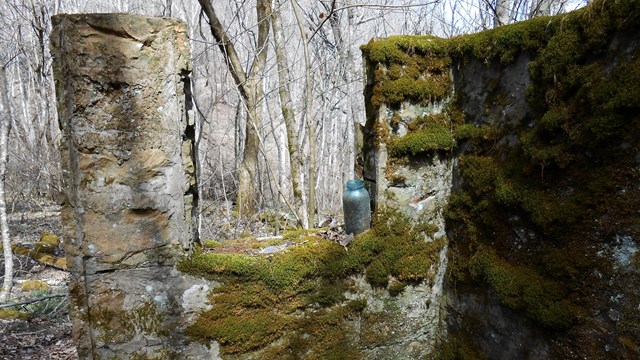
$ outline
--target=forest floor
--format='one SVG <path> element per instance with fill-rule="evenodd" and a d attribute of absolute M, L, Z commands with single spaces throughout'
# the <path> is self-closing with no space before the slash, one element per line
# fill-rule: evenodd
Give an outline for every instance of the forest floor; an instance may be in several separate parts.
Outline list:
<path fill-rule="evenodd" d="M 29 359 L 38 360 L 76 360 L 78 356 L 72 340 L 68 297 L 66 296 L 69 277 L 68 272 L 38 263 L 28 256 L 14 254 L 14 285 L 11 296 L 11 303 L 23 302 L 53 295 L 62 295 L 55 298 L 17 306 L 10 308 L 0 308 L 0 359 L 7 360 Z M 202 206 L 201 231 L 201 239 L 219 241 L 251 238 L 256 239 L 272 237 L 282 231 L 295 227 L 295 220 L 282 214 L 270 213 L 261 213 L 249 219 L 238 219 L 231 209 L 231 203 L 209 203 Z M 59 205 L 47 204 L 13 209 L 9 209 L 9 227 L 12 245 L 32 249 L 44 232 L 61 236 L 60 212 Z M 321 221 L 323 226 L 332 226 L 337 220 L 333 218 L 325 216 Z M 4 276 L 4 259 L 0 257 L 0 285 Z M 52 255 L 59 257 L 65 257 L 60 245 Z M 227 247 L 239 242 L 231 241 Z"/>
<path fill-rule="evenodd" d="M 14 254 L 14 285 L 11 296 L 11 303 L 23 302 L 52 295 L 63 295 L 59 297 L 0 310 L 0 359 L 12 360 L 17 359 L 31 359 L 35 360 L 46 359 L 56 360 L 60 359 L 69 360 L 78 358 L 71 336 L 71 324 L 68 306 L 67 288 L 69 276 L 67 272 L 37 262 L 28 256 Z M 61 234 L 59 207 L 49 204 L 22 209 L 9 213 L 9 227 L 12 245 L 29 248 L 38 241 L 43 233 Z M 4 278 L 4 259 L 0 259 L 0 277 Z M 64 257 L 61 247 L 57 248 L 53 255 L 57 257 Z"/>

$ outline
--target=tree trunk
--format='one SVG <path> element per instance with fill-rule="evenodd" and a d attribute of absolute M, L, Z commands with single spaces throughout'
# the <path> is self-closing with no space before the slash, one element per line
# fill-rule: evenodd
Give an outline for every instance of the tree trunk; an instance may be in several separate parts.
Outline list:
<path fill-rule="evenodd" d="M 239 215 L 252 215 L 256 211 L 257 198 L 255 188 L 258 161 L 259 147 L 258 131 L 262 122 L 260 104 L 263 98 L 262 77 L 266 62 L 270 24 L 271 4 L 269 0 L 257 0 L 256 6 L 258 25 L 258 36 L 256 46 L 256 53 L 251 67 L 251 71 L 248 75 L 243 68 L 234 46 L 217 16 L 209 0 L 198 0 L 209 22 L 210 31 L 216 40 L 246 107 L 247 114 L 246 135 L 243 157 L 239 167 L 238 203 Z"/>
<path fill-rule="evenodd" d="M 308 39 L 305 32 L 299 10 L 295 1 L 291 0 L 291 3 L 298 26 L 302 40 L 305 68 L 305 96 L 303 116 L 308 130 L 309 153 L 308 174 L 308 186 L 307 213 L 306 228 L 313 227 L 314 225 L 315 202 L 316 166 L 315 153 L 316 149 L 315 142 L 315 127 L 310 115 L 312 108 L 313 95 L 312 95 L 311 72 L 311 66 L 308 45 Z"/>
<path fill-rule="evenodd" d="M 272 25 L 274 40 L 274 47 L 276 56 L 278 79 L 280 85 L 278 91 L 281 104 L 281 110 L 285 125 L 288 145 L 289 158 L 291 171 L 291 188 L 293 193 L 294 205 L 299 219 L 303 219 L 303 210 L 299 207 L 303 206 L 302 197 L 302 193 L 300 187 L 300 169 L 302 165 L 302 160 L 300 156 L 300 152 L 298 136 L 296 131 L 294 114 L 292 104 L 293 104 L 286 74 L 290 71 L 285 53 L 284 42 L 285 41 L 279 11 L 272 12 Z M 276 9 L 281 9 L 282 5 L 281 1 L 277 1 Z"/>
<path fill-rule="evenodd" d="M 329 19 L 341 65 L 341 77 L 347 90 L 348 114 L 345 129 L 345 139 L 347 144 L 352 146 L 346 149 L 345 148 L 347 161 L 343 171 L 342 180 L 342 185 L 356 176 L 355 167 L 356 162 L 354 137 L 358 114 L 357 104 L 359 99 L 351 97 L 353 93 L 351 89 L 353 85 L 353 55 L 350 48 L 351 42 L 350 40 L 345 44 L 342 28 L 340 23 L 340 19 L 337 12 L 331 11 Z M 347 37 L 350 38 L 353 22 L 353 7 L 347 8 Z M 351 1 L 345 1 L 344 5 L 348 6 L 351 5 Z"/>
<path fill-rule="evenodd" d="M 257 177 L 259 147 L 258 130 L 262 123 L 260 113 L 253 95 L 247 98 L 245 103 L 247 107 L 247 118 L 245 130 L 245 140 L 242 160 L 239 167 L 239 178 L 237 202 L 240 215 L 250 216 L 255 213 L 256 209 L 257 200 L 255 184 Z M 250 89 L 251 93 L 262 92 L 261 85 L 259 90 Z M 254 86 L 248 86 L 249 89 Z"/>
<path fill-rule="evenodd" d="M 5 68 L 3 65 L 0 69 L 0 164 L 0 232 L 1 232 L 5 266 L 3 286 L 0 292 L 0 304 L 9 300 L 13 282 L 13 258 L 10 241 L 6 209 L 5 192 L 5 187 L 6 171 L 8 156 L 8 137 L 11 125 L 11 112 L 8 95 L 8 89 L 5 72 Z"/>
<path fill-rule="evenodd" d="M 536 0 L 532 2 L 531 9 L 530 17 L 544 16 L 548 16 L 551 15 L 551 6 L 553 1 L 551 0 Z"/>
<path fill-rule="evenodd" d="M 494 27 L 505 25 L 510 23 L 510 13 L 509 15 L 510 6 L 509 4 L 510 0 L 497 0 L 495 6 L 494 23 Z"/>

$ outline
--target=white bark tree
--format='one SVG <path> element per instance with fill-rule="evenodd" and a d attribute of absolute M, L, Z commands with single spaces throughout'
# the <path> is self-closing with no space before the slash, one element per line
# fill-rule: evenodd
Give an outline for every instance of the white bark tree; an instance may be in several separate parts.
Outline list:
<path fill-rule="evenodd" d="M 494 27 L 505 25 L 510 23 L 510 19 L 511 1 L 509 0 L 496 0 L 494 4 Z"/>
<path fill-rule="evenodd" d="M 9 300 L 13 283 L 13 256 L 11 246 L 7 217 L 7 211 L 5 191 L 5 182 L 7 171 L 8 149 L 8 141 L 11 124 L 11 113 L 6 76 L 6 65 L 0 66 L 0 231 L 2 239 L 4 262 L 4 276 L 2 289 L 0 292 L 0 304 Z"/>
<path fill-rule="evenodd" d="M 308 154 L 307 175 L 307 217 L 303 220 L 304 224 L 304 228 L 314 227 L 314 220 L 316 192 L 316 153 L 315 124 L 311 118 L 311 112 L 313 108 L 313 95 L 311 59 L 309 52 L 308 39 L 303 25 L 299 7 L 295 0 L 291 0 L 291 5 L 300 34 L 304 61 L 304 80 L 305 78 L 304 93 L 305 97 L 303 102 L 302 111 L 304 122 L 307 128 L 307 138 L 309 149 Z"/>

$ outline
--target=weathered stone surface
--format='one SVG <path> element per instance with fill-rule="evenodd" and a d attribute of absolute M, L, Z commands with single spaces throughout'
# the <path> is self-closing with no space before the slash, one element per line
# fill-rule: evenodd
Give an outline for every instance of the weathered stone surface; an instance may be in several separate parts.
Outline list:
<path fill-rule="evenodd" d="M 478 124 L 501 125 L 507 124 L 517 126 L 532 120 L 531 109 L 525 98 L 525 89 L 532 83 L 526 66 L 531 60 L 531 56 L 527 53 L 520 53 L 514 62 L 503 68 L 488 65 L 477 59 L 470 60 L 465 66 L 453 69 L 456 82 L 461 98 L 461 110 L 468 114 L 473 114 L 474 122 Z"/>
<path fill-rule="evenodd" d="M 212 284 L 179 274 L 173 266 L 197 238 L 197 221 L 194 217 L 197 206 L 192 115 L 190 111 L 191 101 L 184 89 L 189 89 L 190 55 L 186 25 L 179 20 L 118 14 L 54 15 L 51 39 L 60 125 L 63 131 L 60 147 L 65 175 L 66 195 L 62 210 L 63 230 L 68 266 L 72 273 L 71 290 L 74 333 L 80 357 L 92 359 L 145 357 L 150 358 L 208 358 L 211 354 L 205 346 L 189 344 L 182 333 L 187 317 L 182 312 L 194 310 L 194 304 L 183 308 L 184 292 L 191 298 L 195 288 L 209 288 Z"/>
<path fill-rule="evenodd" d="M 379 210 L 387 208 L 399 210 L 416 224 L 430 224 L 435 226 L 433 234 L 424 239 L 430 241 L 447 237 L 443 212 L 448 202 L 453 184 L 453 170 L 457 159 L 449 152 L 431 151 L 401 160 L 391 155 L 389 149 L 390 138 L 405 138 L 419 118 L 441 115 L 453 100 L 453 87 L 444 98 L 436 101 L 427 101 L 417 104 L 406 102 L 394 107 L 384 102 L 375 108 L 368 108 L 368 120 L 363 132 L 362 150 L 363 176 L 373 199 L 374 209 Z M 439 336 L 444 332 L 443 315 L 444 300 L 443 293 L 444 279 L 447 267 L 447 241 L 440 251 L 433 283 L 426 282 L 409 286 L 398 297 L 390 296 L 388 292 L 373 289 L 364 282 L 358 282 L 356 296 L 366 296 L 368 303 L 367 312 L 381 316 L 385 314 L 390 315 L 385 330 L 363 324 L 359 336 L 374 336 L 376 343 L 370 345 L 367 352 L 371 359 L 417 359 L 433 357 Z M 388 71 L 386 64 L 367 64 L 382 71 Z M 447 69 L 443 76 L 453 77 L 452 71 Z M 373 78 L 369 77 L 367 86 L 374 87 Z M 422 75 L 425 79 L 432 77 L 427 71 Z"/>
<path fill-rule="evenodd" d="M 354 277 L 354 287 L 345 295 L 349 299 L 367 299 L 367 305 L 365 312 L 369 319 L 378 319 L 374 322 L 354 324 L 354 334 L 356 338 L 360 339 L 360 343 L 353 341 L 364 348 L 364 353 L 371 359 L 403 359 L 407 360 L 428 358 L 433 355 L 437 337 L 443 332 L 441 320 L 443 303 L 441 295 L 447 263 L 447 245 L 440 250 L 439 260 L 437 264 L 432 264 L 437 273 L 432 283 L 426 282 L 406 287 L 402 293 L 396 296 L 391 296 L 386 289 L 372 288 L 362 276 Z M 367 343 L 366 339 L 370 339 L 371 343 Z"/>
<path fill-rule="evenodd" d="M 452 96 L 441 101 L 418 104 L 403 103 L 396 111 L 383 104 L 379 107 L 367 125 L 365 140 L 367 144 L 364 148 L 364 178 L 372 195 L 375 209 L 388 207 L 396 209 L 415 220 L 425 221 L 439 226 L 435 238 L 445 236 L 444 220 L 442 212 L 448 200 L 452 186 L 453 170 L 456 159 L 449 154 L 434 152 L 415 157 L 408 161 L 391 162 L 385 137 L 391 134 L 395 137 L 400 138 L 407 135 L 409 126 L 421 117 L 441 114 L 452 100 Z M 398 123 L 393 123 L 397 117 Z"/>

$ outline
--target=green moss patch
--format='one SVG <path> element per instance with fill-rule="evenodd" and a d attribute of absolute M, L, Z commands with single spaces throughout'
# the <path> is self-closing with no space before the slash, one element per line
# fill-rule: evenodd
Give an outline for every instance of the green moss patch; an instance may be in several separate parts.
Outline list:
<path fill-rule="evenodd" d="M 14 254 L 31 257 L 34 260 L 42 264 L 46 265 L 62 270 L 66 270 L 67 266 L 66 262 L 66 258 L 56 257 L 47 253 L 41 253 L 35 250 L 32 250 L 28 248 L 17 245 L 13 245 L 12 248 Z"/>
<path fill-rule="evenodd" d="M 198 318 L 194 324 L 190 326 L 187 333 L 195 338 L 212 338 L 216 340 L 224 347 L 226 352 L 233 353 L 244 352 L 265 346 L 275 340 L 280 336 L 280 332 L 288 321 L 272 311 L 268 309 L 247 309 L 241 312 L 234 312 L 233 316 L 222 311 L 234 309 L 215 309 L 217 310 L 207 312 Z"/>
<path fill-rule="evenodd" d="M 381 123 L 377 124 L 377 145 L 384 141 L 391 156 L 387 165 L 391 167 L 388 171 L 390 177 L 394 176 L 393 171 L 393 165 L 395 158 L 404 157 L 411 157 L 425 153 L 437 151 L 451 151 L 458 145 L 458 140 L 463 140 L 486 136 L 486 129 L 463 123 L 464 115 L 452 107 L 448 107 L 442 113 L 418 117 L 408 123 L 408 133 L 403 136 L 397 136 L 391 135 L 386 125 Z M 391 128 L 396 128 L 401 120 L 395 111 L 391 123 Z"/>
<path fill-rule="evenodd" d="M 410 133 L 405 136 L 394 139 L 389 145 L 389 153 L 394 156 L 413 155 L 428 151 L 437 150 L 450 150 L 454 147 L 456 143 L 451 133 L 450 129 L 443 124 L 433 125 L 425 129 Z"/>
<path fill-rule="evenodd" d="M 29 315 L 27 313 L 19 311 L 20 310 L 10 309 L 0 309 L 0 319 L 4 319 L 8 320 L 19 319 L 25 321 L 29 319 Z"/>
<path fill-rule="evenodd" d="M 411 101 L 417 103 L 424 103 L 442 100 L 451 92 L 451 78 L 449 72 L 451 60 L 444 52 L 445 48 L 439 49 L 439 46 L 444 46 L 445 42 L 441 39 L 433 37 L 422 37 L 396 36 L 386 40 L 372 41 L 362 47 L 363 54 L 371 64 L 380 64 L 371 74 L 375 83 L 372 90 L 371 101 L 374 106 L 385 104 L 397 108 L 403 101 Z"/>
<path fill-rule="evenodd" d="M 542 276 L 530 267 L 512 264 L 498 257 L 494 251 L 482 248 L 469 260 L 468 269 L 473 279 L 486 281 L 494 290 L 501 301 L 506 305 L 514 309 L 524 309 L 529 317 L 550 328 L 567 328 L 576 323 L 583 314 L 583 310 L 567 299 L 566 289 L 562 282 L 551 280 Z"/>
<path fill-rule="evenodd" d="M 25 280 L 21 285 L 21 289 L 23 292 L 34 291 L 44 291 L 48 289 L 49 288 L 46 282 L 45 282 L 41 280 Z"/>
<path fill-rule="evenodd" d="M 428 224 L 414 225 L 401 214 L 388 211 L 374 216 L 374 225 L 371 230 L 357 236 L 346 251 L 342 246 L 311 233 L 288 234 L 282 239 L 294 244 L 282 252 L 270 255 L 252 255 L 240 253 L 219 253 L 220 245 L 213 249 L 202 249 L 180 263 L 178 268 L 182 271 L 225 283 L 210 294 L 212 309 L 201 314 L 188 331 L 191 336 L 203 342 L 218 340 L 224 353 L 235 354 L 257 351 L 264 355 L 277 350 L 282 354 L 291 354 L 291 358 L 324 359 L 346 356 L 353 359 L 362 358 L 357 340 L 350 335 L 354 333 L 353 320 L 366 312 L 367 299 L 346 300 L 345 295 L 353 285 L 350 275 L 363 274 L 372 286 L 385 288 L 397 295 L 409 284 L 431 281 L 435 275 L 439 253 L 446 239 L 429 242 L 424 240 L 434 232 L 434 226 Z"/>
<path fill-rule="evenodd" d="M 41 253 L 53 254 L 60 244 L 60 240 L 58 236 L 47 232 L 43 232 L 40 238 L 34 245 L 34 251 Z"/>
<path fill-rule="evenodd" d="M 112 308 L 103 308 L 92 310 L 90 317 L 93 327 L 100 331 L 96 334 L 101 341 L 124 342 L 131 341 L 138 333 L 143 332 L 146 336 L 159 337 L 166 337 L 170 334 L 161 326 L 166 320 L 166 314 L 158 308 L 156 304 L 152 302 L 145 302 L 130 310 L 123 310 L 115 300 Z"/>
<path fill-rule="evenodd" d="M 34 260 L 44 265 L 47 265 L 62 270 L 66 270 L 67 268 L 66 258 L 62 257 L 57 257 L 53 255 L 60 243 L 59 236 L 45 232 L 41 236 L 40 240 L 35 243 L 33 249 L 18 245 L 12 245 L 11 247 L 14 254 L 31 257 Z M 2 250 L 2 244 L 0 244 L 0 250 Z"/>

